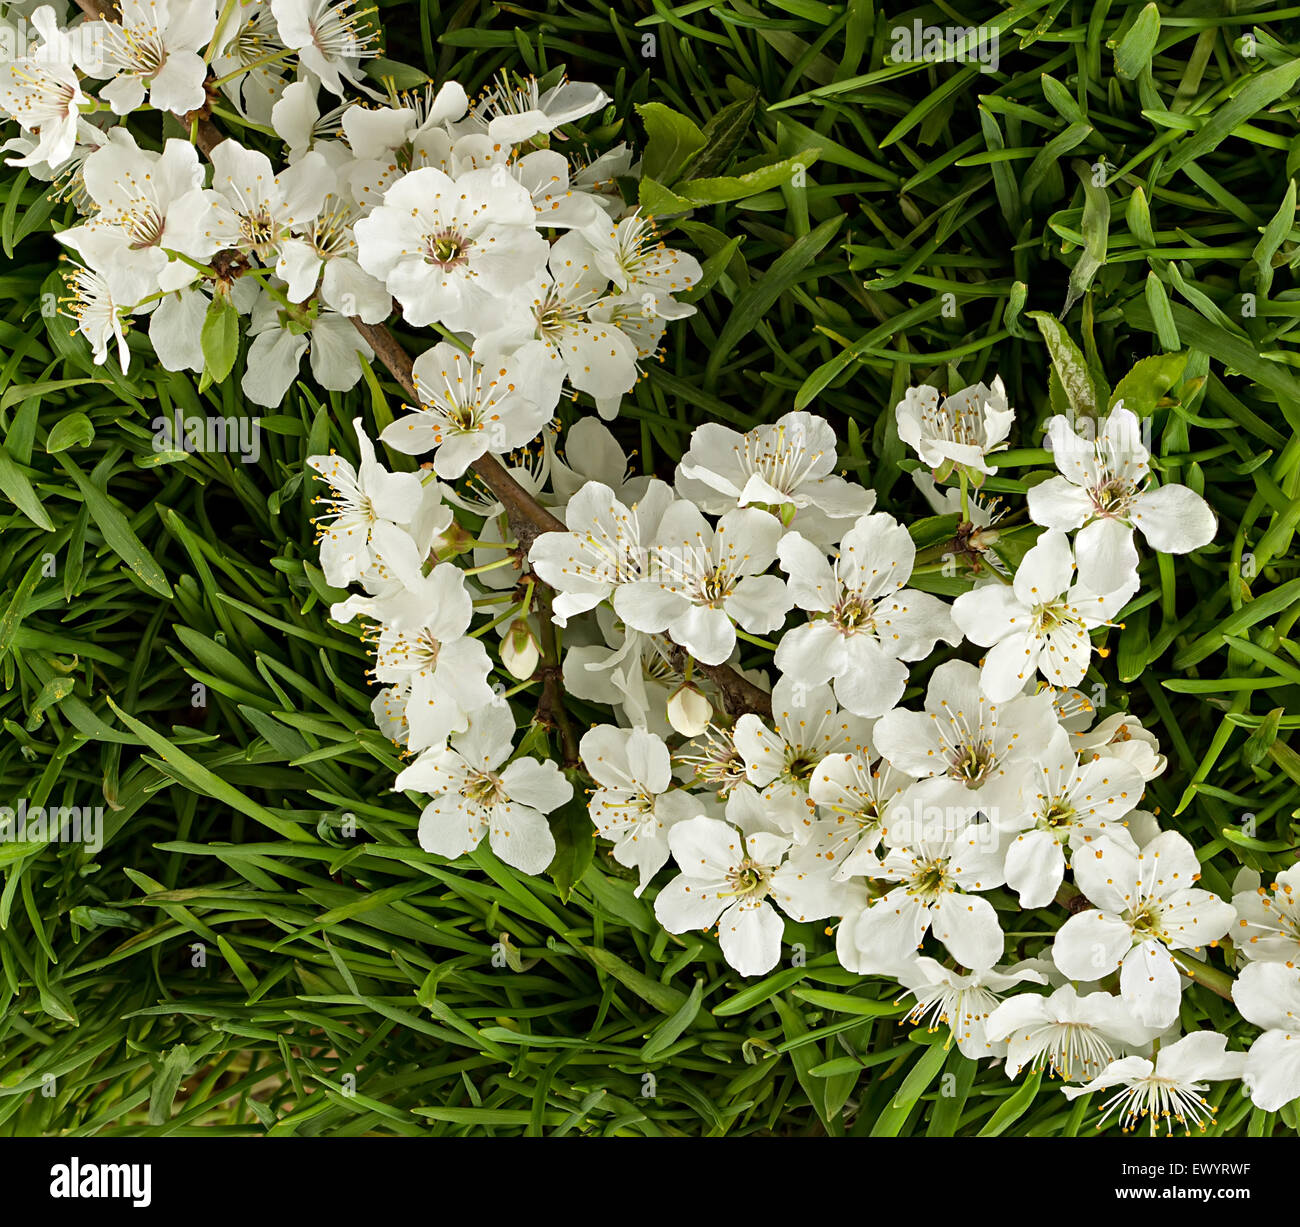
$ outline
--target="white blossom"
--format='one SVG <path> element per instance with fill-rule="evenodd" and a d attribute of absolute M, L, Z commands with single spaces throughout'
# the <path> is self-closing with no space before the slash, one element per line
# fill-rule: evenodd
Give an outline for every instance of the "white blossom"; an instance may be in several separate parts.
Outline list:
<path fill-rule="evenodd" d="M 987 1035 L 991 1041 L 1004 1045 L 1007 1078 L 1016 1078 L 1025 1067 L 1035 1071 L 1045 1068 L 1066 1081 L 1085 1081 L 1095 1077 L 1123 1051 L 1148 1043 L 1154 1032 L 1137 1021 L 1120 996 L 1100 991 L 1082 995 L 1069 983 L 1046 995 L 1025 992 L 1011 997 L 999 1004 L 987 1021 Z"/>
<path fill-rule="evenodd" d="M 673 856 L 682 872 L 661 890 L 655 901 L 655 916 L 671 934 L 716 927 L 722 952 L 728 963 L 744 976 L 759 976 L 771 971 L 779 960 L 784 924 L 773 903 L 799 922 L 834 915 L 840 896 L 827 877 L 791 854 L 791 841 L 764 829 L 745 834 L 729 822 L 701 815 L 674 824 L 667 833 Z M 729 803 L 728 818 L 735 816 Z"/>
<path fill-rule="evenodd" d="M 434 452 L 433 468 L 441 478 L 459 478 L 474 461 L 486 453 L 503 455 L 533 440 L 550 418 L 556 402 L 546 394 L 551 384 L 544 370 L 551 358 L 542 344 L 529 345 L 504 356 L 493 352 L 468 354 L 445 341 L 420 354 L 413 366 L 413 376 L 420 403 L 414 411 L 399 418 L 382 431 L 382 441 L 411 456 Z"/>
<path fill-rule="evenodd" d="M 1194 949 L 1225 936 L 1235 916 L 1231 905 L 1195 885 L 1200 877 L 1200 867 L 1191 844 L 1178 832 L 1166 831 L 1135 852 L 1102 835 L 1072 859 L 1075 884 L 1096 907 L 1071 916 L 1057 933 L 1053 948 L 1054 961 L 1071 980 L 1096 981 L 1120 968 L 1120 992 L 1138 1020 L 1153 1026 L 1169 1025 L 1177 1016 L 1181 990 L 1180 974 L 1171 952 Z"/>
<path fill-rule="evenodd" d="M 695 505 L 687 500 L 677 500 L 666 509 L 660 520 L 646 578 L 621 584 L 614 593 L 615 612 L 632 628 L 650 633 L 665 632 L 702 664 L 715 665 L 728 660 L 736 646 L 736 625 L 753 634 L 763 634 L 781 625 L 791 603 L 783 580 L 765 573 L 774 561 L 782 526 L 772 517 L 754 508 L 736 509 L 721 517 L 715 529 Z"/>
<path fill-rule="evenodd" d="M 670 856 L 668 836 L 674 824 L 701 812 L 700 800 L 672 786 L 671 760 L 663 739 L 644 729 L 622 729 L 603 724 L 585 733 L 578 748 L 583 764 L 598 786 L 588 801 L 589 812 L 600 836 L 614 842 L 613 856 L 618 863 L 639 870 L 639 895 Z"/>
<path fill-rule="evenodd" d="M 494 855 L 523 873 L 541 874 L 553 859 L 556 845 L 545 816 L 572 798 L 573 787 L 554 761 L 521 757 L 502 767 L 512 752 L 515 722 L 507 703 L 489 704 L 470 715 L 467 729 L 452 736 L 448 745 L 427 749 L 398 776 L 395 787 L 415 789 L 432 797 L 419 818 L 419 843 L 424 850 L 453 859 L 477 847 L 486 834 Z"/>
<path fill-rule="evenodd" d="M 1098 1128 L 1115 1115 L 1125 1133 L 1135 1129 L 1146 1119 L 1153 1137 L 1163 1124 L 1171 1134 L 1176 1124 L 1184 1126 L 1189 1136 L 1193 1125 L 1203 1132 L 1207 1124 L 1214 1122 L 1214 1109 L 1204 1097 L 1208 1082 L 1241 1078 L 1246 1054 L 1226 1052 L 1227 1037 L 1211 1031 L 1196 1031 L 1160 1050 L 1154 1061 L 1138 1056 L 1124 1057 L 1110 1063 L 1104 1070 L 1084 1085 L 1060 1088 L 1070 1100 L 1095 1091 L 1118 1090 L 1105 1102 Z"/>
<path fill-rule="evenodd" d="M 1241 1014 L 1264 1032 L 1252 1043 L 1241 1076 L 1254 1104 L 1265 1111 L 1275 1111 L 1300 1097 L 1300 971 L 1292 964 L 1256 961 L 1244 967 L 1233 983 L 1232 998 Z"/>
<path fill-rule="evenodd" d="M 875 505 L 875 492 L 832 474 L 837 459 L 835 431 L 826 420 L 803 411 L 784 415 L 774 425 L 757 427 L 744 435 L 716 423 L 706 423 L 693 432 L 690 446 L 678 467 L 676 487 L 680 496 L 692 500 L 708 514 L 721 514 L 737 506 L 760 506 L 784 517 L 787 525 L 818 545 L 828 545 Z"/>
<path fill-rule="evenodd" d="M 1131 585 L 1138 563 L 1133 530 L 1139 527 L 1153 548 L 1165 553 L 1185 553 L 1208 544 L 1215 532 L 1215 516 L 1202 498 L 1179 484 L 1150 487 L 1149 453 L 1141 441 L 1139 419 L 1118 403 L 1105 418 L 1095 439 L 1077 434 L 1066 417 L 1058 414 L 1048 422 L 1047 433 L 1054 461 L 1061 475 L 1029 488 L 1028 503 L 1031 519 L 1050 529 L 1078 532 L 1074 543 L 1080 583 L 1095 593 L 1111 592 Z"/>
<path fill-rule="evenodd" d="M 909 671 L 903 661 L 919 660 L 930 653 L 939 639 L 955 645 L 961 641 L 947 605 L 934 596 L 905 588 L 916 556 L 910 533 L 887 514 L 864 515 L 844 537 L 832 563 L 821 548 L 793 531 L 784 536 L 777 547 L 781 566 L 789 575 L 788 590 L 796 606 L 822 616 L 785 632 L 773 657 L 777 668 L 810 686 L 831 682 L 840 705 L 860 716 L 878 717 L 896 705 L 905 688 Z"/>
<path fill-rule="evenodd" d="M 1136 576 L 1123 588 L 1100 595 L 1073 581 L 1074 561 L 1068 539 L 1062 532 L 1044 532 L 1017 567 L 1012 584 L 988 583 L 956 597 L 951 616 L 970 641 L 988 647 L 981 669 L 981 688 L 992 700 L 1005 701 L 1020 693 L 1038 669 L 1055 686 L 1075 686 L 1083 679 L 1093 655 L 1089 631 L 1110 621 L 1137 590 Z"/>
<path fill-rule="evenodd" d="M 550 248 L 535 227 L 535 210 L 529 192 L 501 168 L 468 171 L 454 180 L 436 168 L 425 166 L 402 177 L 389 188 L 383 203 L 354 225 L 361 268 L 383 281 L 402 307 L 407 324 L 416 327 L 438 324 L 484 336 L 497 324 L 504 302 L 537 276 L 546 262 Z"/>
<path fill-rule="evenodd" d="M 988 456 L 1003 448 L 1014 417 L 1014 411 L 1009 408 L 1001 378 L 995 378 L 991 388 L 981 382 L 941 399 L 938 391 L 932 386 L 924 385 L 909 389 L 894 411 L 900 437 L 941 480 L 956 467 L 963 469 L 979 485 L 985 475 L 997 474 L 997 468 L 988 464 Z"/>

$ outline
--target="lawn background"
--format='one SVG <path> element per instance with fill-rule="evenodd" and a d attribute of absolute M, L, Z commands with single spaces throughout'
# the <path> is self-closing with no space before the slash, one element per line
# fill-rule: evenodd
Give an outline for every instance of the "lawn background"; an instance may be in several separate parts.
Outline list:
<path fill-rule="evenodd" d="M 331 592 L 315 567 L 304 457 L 333 448 L 355 456 L 350 420 L 360 413 L 374 434 L 403 400 L 382 370 L 347 396 L 319 394 L 306 379 L 271 415 L 241 404 L 236 379 L 214 390 L 152 367 L 142 344 L 129 374 L 94 366 L 56 306 L 58 245 L 48 236 L 73 214 L 24 172 L 6 170 L 0 195 L 0 719 L 0 802 L 109 806 L 104 851 L 0 844 L 0 1134 L 616 1134 L 1091 1135 L 1096 1106 L 963 1058 L 938 1034 L 906 1025 L 887 985 L 843 973 L 820 926 L 786 926 L 804 954 L 762 982 L 741 981 L 704 936 L 668 937 L 601 849 L 589 867 L 584 815 L 572 824 L 573 891 L 504 868 L 485 848 L 454 866 L 418 851 L 415 801 L 389 791 L 400 758 L 371 724 L 362 644 L 326 619 Z M 1086 283 L 1064 320 L 1098 380 L 1114 385 L 1140 357 L 1190 351 L 1184 383 L 1152 417 L 1160 473 L 1203 492 L 1221 520 L 1215 543 L 1189 558 L 1143 556 L 1144 600 L 1106 640 L 1106 703 L 1140 714 L 1170 757 L 1147 802 L 1199 848 L 1206 886 L 1225 894 L 1242 863 L 1270 872 L 1294 862 L 1300 759 L 1287 743 L 1300 720 L 1300 584 L 1291 547 L 1300 513 L 1300 365 L 1293 174 L 1300 157 L 1300 8 L 1197 2 L 1176 6 L 1053 1 L 907 8 L 811 1 L 524 4 L 376 2 L 391 58 L 476 90 L 501 68 L 598 81 L 615 99 L 598 139 L 645 141 L 635 106 L 659 101 L 712 128 L 710 178 L 792 159 L 806 167 L 742 201 L 698 205 L 668 232 L 707 266 L 697 316 L 669 327 L 664 355 L 626 401 L 618 428 L 638 467 L 669 477 L 695 424 L 716 419 L 744 429 L 805 405 L 837 426 L 844 470 L 880 491 L 880 507 L 912 520 L 929 513 L 906 474 L 890 410 L 910 382 L 953 388 L 1000 374 L 1019 413 L 1017 451 L 989 487 L 1018 506 L 1052 398 L 1048 353 L 1030 312 L 1056 313 Z M 178 410 L 187 415 L 261 415 L 263 452 L 256 465 L 223 455 L 158 456 L 153 422 Z M 888 63 L 893 25 L 925 22 L 999 29 L 1000 67 Z M 1219 1133 L 1289 1133 L 1288 1123 L 1218 1083 Z M 1226 1002 L 1199 986 L 1184 996 L 1184 1023 L 1253 1037 Z M 1060 909 L 1022 914 L 1007 956 L 1032 954 L 1064 919 Z"/>

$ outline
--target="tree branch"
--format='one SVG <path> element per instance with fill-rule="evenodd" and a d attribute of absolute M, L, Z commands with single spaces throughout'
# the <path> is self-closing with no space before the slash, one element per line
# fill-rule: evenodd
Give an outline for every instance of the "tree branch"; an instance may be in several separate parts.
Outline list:
<path fill-rule="evenodd" d="M 580 765 L 578 741 L 563 701 L 562 677 L 555 626 L 552 620 L 552 593 L 539 579 L 536 587 L 541 642 L 543 695 L 538 714 L 541 719 L 553 725 L 559 735 L 565 768 Z"/>
<path fill-rule="evenodd" d="M 526 556 L 536 538 L 547 532 L 568 532 L 567 525 L 538 503 L 510 474 L 495 456 L 486 453 L 470 466 L 502 505 L 519 546 Z M 377 357 L 415 404 L 421 403 L 413 374 L 413 360 L 390 330 L 384 324 L 367 324 L 358 317 L 348 317 Z M 766 716 L 771 714 L 771 696 L 726 665 L 706 666 L 697 663 L 696 667 L 718 685 L 729 713 L 736 717 L 750 712 Z M 209 117 L 206 106 L 186 116 L 186 120 L 194 126 L 196 143 L 206 157 L 225 138 Z M 109 0 L 77 0 L 81 6 L 107 4 Z M 550 604 L 548 598 L 545 605 L 548 617 Z"/>

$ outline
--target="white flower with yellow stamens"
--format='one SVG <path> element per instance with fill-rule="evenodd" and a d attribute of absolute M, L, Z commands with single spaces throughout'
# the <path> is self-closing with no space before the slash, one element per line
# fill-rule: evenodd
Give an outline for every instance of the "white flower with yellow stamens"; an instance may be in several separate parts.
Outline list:
<path fill-rule="evenodd" d="M 875 492 L 832 474 L 837 460 L 835 431 L 826 420 L 803 411 L 784 415 L 775 424 L 762 426 L 742 434 L 716 423 L 706 423 L 693 432 L 689 449 L 678 466 L 676 485 L 679 494 L 710 514 L 720 514 L 736 506 L 759 506 L 781 517 L 786 525 L 818 545 L 828 545 L 875 505 Z"/>
<path fill-rule="evenodd" d="M 986 475 L 996 474 L 997 468 L 989 465 L 987 458 L 1004 447 L 1015 412 L 1009 408 L 1001 378 L 995 378 L 992 387 L 979 383 L 943 398 L 933 386 L 923 385 L 909 389 L 894 410 L 899 436 L 941 480 L 960 467 L 978 486 Z"/>
<path fill-rule="evenodd" d="M 472 332 L 482 340 L 499 322 L 504 309 L 543 269 L 551 250 L 535 225 L 536 214 L 529 192 L 501 166 L 465 172 L 454 179 L 429 165 L 403 176 L 388 188 L 383 204 L 355 224 L 359 263 L 367 272 L 383 281 L 402 306 L 406 322 L 415 328 L 439 323 L 452 330 Z"/>
<path fill-rule="evenodd" d="M 1245 1068 L 1246 1054 L 1226 1051 L 1227 1037 L 1213 1031 L 1197 1031 L 1160 1050 L 1153 1061 L 1139 1056 L 1124 1057 L 1110 1063 L 1102 1072 L 1083 1085 L 1060 1088 L 1069 1100 L 1096 1091 L 1119 1089 L 1105 1102 L 1097 1128 L 1101 1129 L 1109 1118 L 1116 1117 L 1125 1133 L 1134 1131 L 1145 1119 L 1154 1137 L 1163 1125 L 1170 1134 L 1177 1124 L 1185 1127 L 1189 1136 L 1193 1125 L 1203 1132 L 1215 1119 L 1214 1110 L 1204 1096 L 1208 1082 L 1241 1078 Z"/>
<path fill-rule="evenodd" d="M 987 1020 L 986 1033 L 990 1041 L 1001 1045 L 1006 1056 L 1005 1074 L 1014 1080 L 1025 1067 L 1033 1071 L 1044 1069 L 1067 1081 L 1086 1081 L 1095 1077 L 1124 1050 L 1144 1046 L 1153 1038 L 1156 1030 L 1137 1022 L 1121 997 L 1102 991 L 1081 995 L 1068 983 L 1046 996 L 1025 991 L 1000 1003 Z"/>
<path fill-rule="evenodd" d="M 1121 994 L 1140 1022 L 1153 1026 L 1166 1026 L 1177 1018 L 1182 986 L 1174 951 L 1195 950 L 1226 935 L 1236 915 L 1232 905 L 1196 885 L 1201 870 L 1194 848 L 1182 834 L 1166 830 L 1136 852 L 1103 835 L 1072 858 L 1075 884 L 1095 907 L 1072 915 L 1056 934 L 1052 955 L 1060 970 L 1072 980 L 1097 981 L 1119 969 Z"/>
<path fill-rule="evenodd" d="M 773 657 L 777 668 L 809 686 L 832 683 L 838 703 L 858 716 L 878 717 L 894 706 L 903 694 L 909 672 L 903 663 L 928 656 L 939 640 L 955 645 L 961 641 L 948 606 L 935 596 L 905 588 L 914 564 L 915 548 L 909 532 L 890 516 L 878 513 L 864 516 L 844 536 L 832 563 L 821 548 L 794 531 L 784 536 L 778 550 L 781 568 L 789 575 L 788 586 L 795 605 L 818 616 L 784 634 Z"/>
<path fill-rule="evenodd" d="M 541 874 L 554 857 L 556 846 L 545 816 L 572 798 L 573 787 L 554 761 L 521 757 L 503 767 L 512 750 L 516 723 L 507 703 L 492 703 L 472 713 L 465 730 L 451 737 L 449 744 L 428 749 L 396 777 L 397 789 L 413 789 L 431 796 L 420 817 L 418 837 L 423 850 L 454 859 L 476 848 L 486 834 L 494 855 L 523 873 Z"/>
<path fill-rule="evenodd" d="M 541 343 L 529 344 L 504 357 L 494 353 L 470 354 L 445 341 L 420 354 L 413 366 L 413 376 L 420 403 L 414 411 L 397 419 L 382 431 L 381 440 L 405 454 L 418 455 L 434 452 L 433 467 L 440 478 L 453 479 L 462 476 L 472 463 L 485 454 L 503 455 L 534 440 L 550 418 L 559 395 L 555 380 L 546 373 L 552 357 Z"/>
<path fill-rule="evenodd" d="M 639 895 L 670 856 L 668 837 L 671 826 L 700 812 L 700 800 L 673 786 L 670 754 L 662 738 L 642 728 L 624 729 L 601 724 L 584 734 L 578 750 L 584 766 L 597 785 L 588 802 L 588 810 L 599 835 L 614 842 L 613 857 L 618 863 L 639 871 L 639 884 L 635 893 Z"/>
<path fill-rule="evenodd" d="M 315 75 L 328 90 L 337 95 L 345 93 L 344 81 L 360 86 L 364 80 L 359 71 L 360 60 L 380 54 L 379 34 L 360 20 L 361 14 L 353 0 L 271 0 L 271 10 L 275 18 L 280 40 L 285 46 L 297 52 L 303 68 Z"/>
<path fill-rule="evenodd" d="M 1117 402 L 1096 433 L 1078 434 L 1064 415 L 1055 416 L 1048 422 L 1047 437 L 1059 475 L 1029 488 L 1028 511 L 1035 522 L 1060 531 L 1079 530 L 1075 540 L 1080 582 L 1094 592 L 1109 592 L 1134 583 L 1139 558 L 1134 543 L 1135 529 L 1141 529 L 1149 544 L 1163 553 L 1186 553 L 1208 544 L 1214 536 L 1217 521 L 1207 503 L 1190 489 L 1173 483 L 1151 488 L 1149 454 L 1141 439 L 1141 426 L 1137 416 Z"/>

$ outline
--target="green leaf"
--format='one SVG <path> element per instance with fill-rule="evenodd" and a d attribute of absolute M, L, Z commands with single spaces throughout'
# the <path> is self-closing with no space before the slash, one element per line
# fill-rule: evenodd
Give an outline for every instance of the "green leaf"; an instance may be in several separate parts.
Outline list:
<path fill-rule="evenodd" d="M 1243 123 L 1291 91 L 1300 79 L 1300 60 L 1293 59 L 1288 63 L 1254 74 L 1230 101 L 1214 110 L 1208 120 L 1196 134 L 1182 141 L 1165 164 L 1161 175 L 1165 178 L 1194 160 L 1213 150 Z"/>
<path fill-rule="evenodd" d="M 238 311 L 227 294 L 217 293 L 209 305 L 201 332 L 201 343 L 204 360 L 204 378 L 212 384 L 220 384 L 228 377 L 238 355 L 240 334 Z"/>
<path fill-rule="evenodd" d="M 653 1061 L 674 1044 L 689 1027 L 699 1013 L 704 986 L 703 979 L 698 979 L 688 997 L 677 1010 L 654 1030 L 642 1048 L 641 1059 L 646 1062 Z"/>
<path fill-rule="evenodd" d="M 1028 317 L 1035 321 L 1046 342 L 1053 365 L 1070 407 L 1076 417 L 1095 417 L 1097 413 L 1097 395 L 1094 383 L 1082 354 L 1059 321 L 1046 312 L 1037 311 L 1028 313 Z"/>
<path fill-rule="evenodd" d="M 53 454 L 67 450 L 72 447 L 86 447 L 92 442 L 95 434 L 93 424 L 84 413 L 74 412 L 60 419 L 49 431 L 46 444 L 46 453 Z"/>
<path fill-rule="evenodd" d="M 149 1100 L 148 1117 L 150 1125 L 162 1125 L 169 1119 L 176 1094 L 189 1066 L 190 1060 L 189 1049 L 183 1044 L 176 1044 L 167 1053 L 152 1083 Z"/>
<path fill-rule="evenodd" d="M 645 213 L 656 218 L 663 218 L 673 216 L 691 211 L 694 207 L 691 201 L 680 196 L 651 178 L 647 177 L 640 180 L 638 188 L 638 201 Z"/>
<path fill-rule="evenodd" d="M 556 853 L 547 871 L 555 886 L 562 903 L 567 903 L 577 882 L 582 879 L 592 863 L 595 849 L 595 827 L 588 809 L 583 775 L 571 769 L 563 772 L 574 786 L 574 796 L 550 815 L 550 827 L 556 843 Z"/>
<path fill-rule="evenodd" d="M 1149 416 L 1172 387 L 1180 383 L 1189 356 L 1185 351 L 1153 356 L 1139 360 L 1115 387 L 1110 399 L 1109 408 L 1113 408 L 1120 403 L 1141 418 Z"/>
<path fill-rule="evenodd" d="M 692 120 L 662 103 L 653 102 L 636 105 L 646 133 L 647 141 L 642 161 L 642 174 L 668 187 L 675 183 L 691 157 L 706 145 L 706 136 Z"/>
<path fill-rule="evenodd" d="M 1260 240 L 1253 251 L 1252 260 L 1256 270 L 1255 282 L 1260 296 L 1266 298 L 1270 291 L 1274 273 L 1273 260 L 1281 244 L 1293 227 L 1295 220 L 1297 197 L 1296 182 L 1290 178 L 1283 201 L 1264 229 Z"/>
<path fill-rule="evenodd" d="M 582 951 L 602 970 L 612 976 L 639 997 L 663 1014 L 674 1015 L 685 1003 L 688 996 L 677 989 L 653 979 L 638 970 L 610 951 L 599 947 L 579 946 Z"/>
<path fill-rule="evenodd" d="M 736 343 L 753 329 L 773 303 L 799 281 L 805 269 L 827 245 L 838 231 L 843 218 L 838 216 L 827 220 L 810 233 L 796 240 L 735 303 L 712 349 L 706 366 L 704 380 L 706 388 L 716 380 L 719 369 Z"/>
<path fill-rule="evenodd" d="M 1073 165 L 1083 185 L 1085 196 L 1081 225 L 1085 246 L 1071 271 L 1066 302 L 1060 316 L 1067 314 L 1071 307 L 1089 288 L 1096 274 L 1106 264 L 1110 215 L 1110 201 L 1104 186 L 1095 182 L 1092 168 L 1088 163 L 1076 160 Z"/>
<path fill-rule="evenodd" d="M 758 92 L 753 90 L 748 96 L 728 104 L 712 116 L 703 130 L 704 145 L 692 158 L 686 168 L 686 178 L 694 179 L 715 177 L 725 170 L 752 124 L 758 103 Z"/>
<path fill-rule="evenodd" d="M 169 598 L 173 595 L 162 569 L 131 528 L 126 517 L 114 504 L 105 492 L 91 482 L 71 460 L 61 454 L 58 459 L 78 487 L 92 519 L 103 535 L 106 543 L 141 581 L 158 594 Z"/>
<path fill-rule="evenodd" d="M 920 1097 L 929 1087 L 940 1072 L 947 1058 L 948 1050 L 942 1043 L 931 1043 L 912 1066 L 898 1091 L 877 1118 L 871 1130 L 871 1137 L 895 1137 L 899 1135 Z"/>
<path fill-rule="evenodd" d="M 54 532 L 54 526 L 23 470 L 10 456 L 4 446 L 0 443 L 0 491 L 29 519 L 44 531 Z"/>
<path fill-rule="evenodd" d="M 818 150 L 810 148 L 798 154 L 734 177 L 701 178 L 677 185 L 677 190 L 694 206 L 713 205 L 741 200 L 788 184 L 819 159 Z M 838 223 L 842 218 L 831 219 Z"/>
<path fill-rule="evenodd" d="M 1126 80 L 1134 80 L 1142 72 L 1150 69 L 1152 58 L 1160 31 L 1160 20 L 1159 9 L 1155 3 L 1148 3 L 1141 11 L 1115 49 L 1114 60 L 1117 75 Z"/>
<path fill-rule="evenodd" d="M 1285 712 L 1284 708 L 1278 707 L 1271 710 L 1247 739 L 1242 749 L 1242 758 L 1248 764 L 1253 766 L 1262 762 L 1268 755 L 1270 749 L 1277 739 L 1281 719 Z"/>

